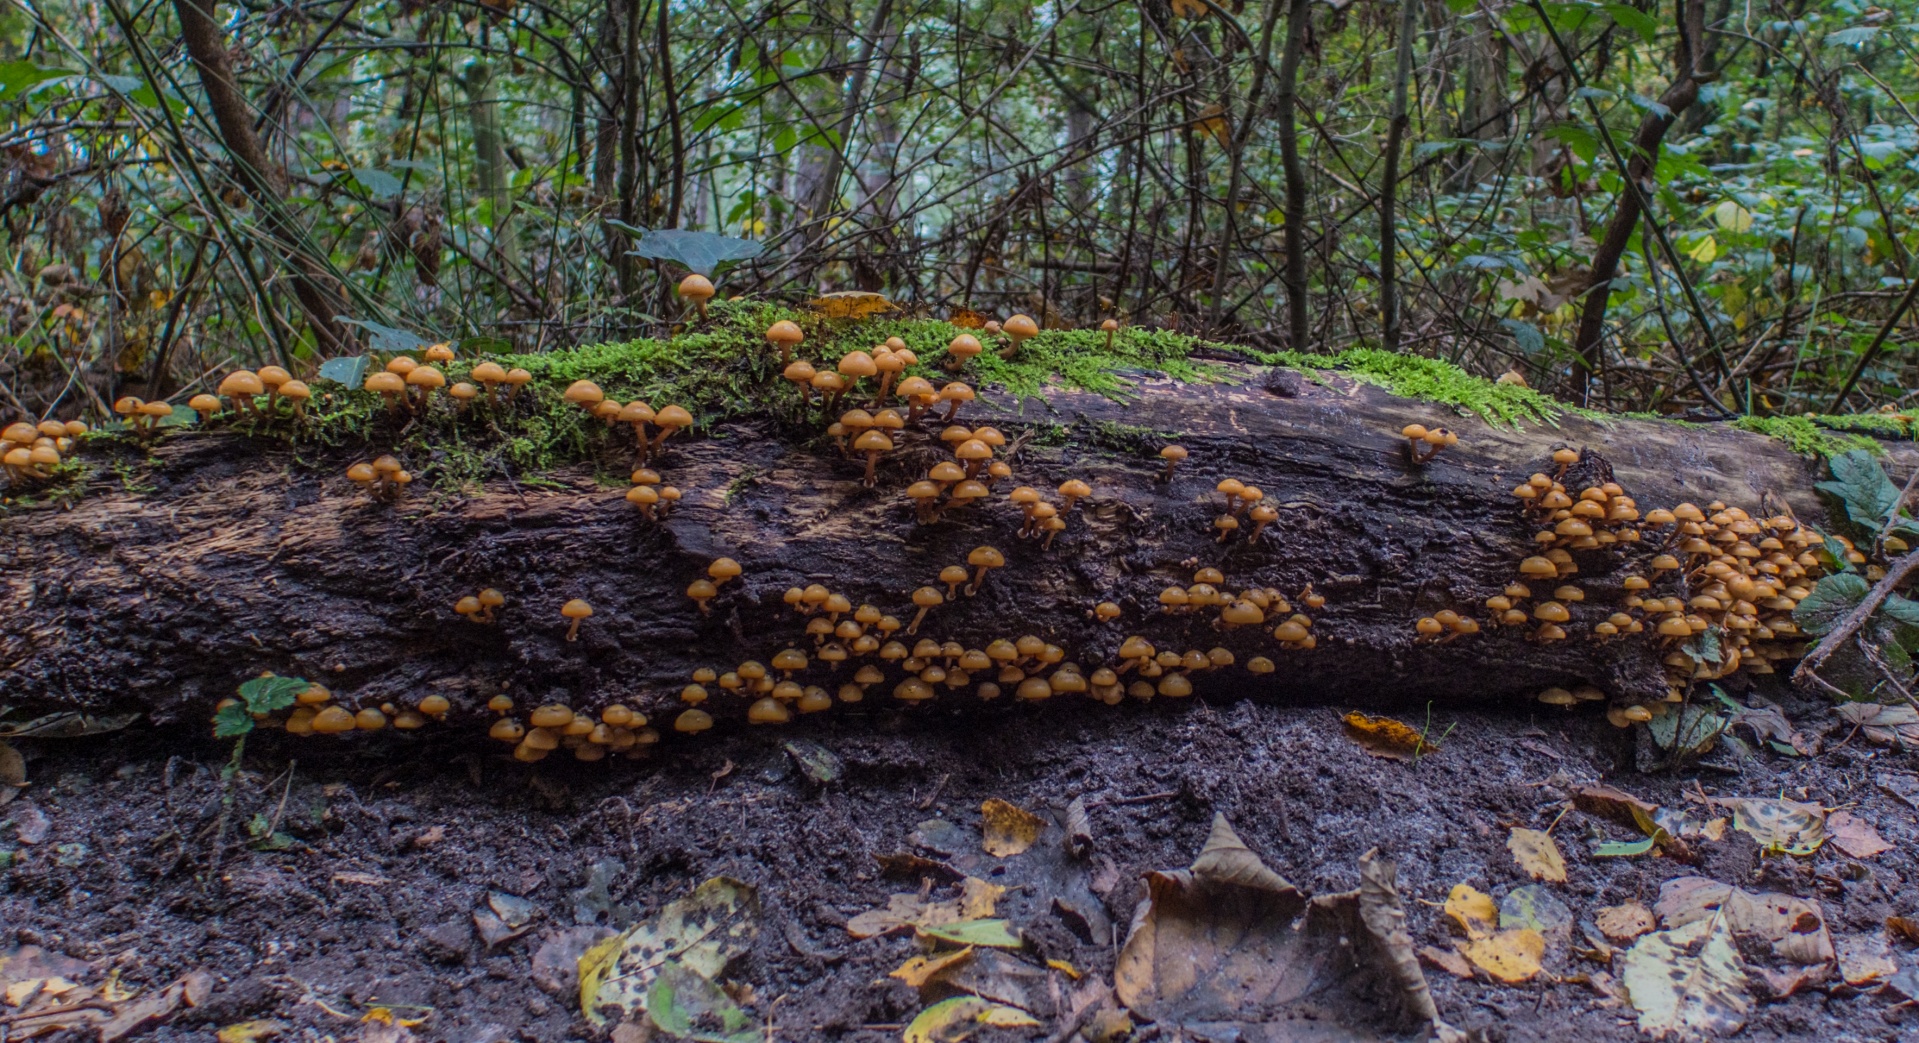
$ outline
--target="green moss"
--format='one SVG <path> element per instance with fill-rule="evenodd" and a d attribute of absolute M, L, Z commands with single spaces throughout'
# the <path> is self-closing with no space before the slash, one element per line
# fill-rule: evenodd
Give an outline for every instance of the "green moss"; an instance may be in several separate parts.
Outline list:
<path fill-rule="evenodd" d="M 1603 422 L 1611 418 L 1605 414 L 1567 405 L 1529 387 L 1500 383 L 1470 374 L 1445 361 L 1413 355 L 1402 355 L 1371 348 L 1353 348 L 1329 356 L 1288 351 L 1269 353 L 1236 349 L 1266 364 L 1296 368 L 1338 370 L 1353 379 L 1385 389 L 1395 395 L 1429 400 L 1468 410 L 1491 424 L 1510 426 L 1531 422 L 1556 426 L 1559 416 L 1570 413 Z"/>
<path fill-rule="evenodd" d="M 1900 413 L 1869 413 L 1843 415 L 1809 414 L 1808 418 L 1818 425 L 1832 430 L 1872 435 L 1881 438 L 1896 440 L 1912 440 L 1919 437 L 1919 426 L 1912 415 Z"/>
<path fill-rule="evenodd" d="M 1861 434 L 1836 434 L 1829 431 L 1811 416 L 1774 416 L 1770 417 L 1744 416 L 1733 422 L 1733 426 L 1780 440 L 1796 453 L 1829 458 L 1854 449 L 1862 449 L 1875 455 L 1884 455 L 1884 450 L 1876 438 Z"/>

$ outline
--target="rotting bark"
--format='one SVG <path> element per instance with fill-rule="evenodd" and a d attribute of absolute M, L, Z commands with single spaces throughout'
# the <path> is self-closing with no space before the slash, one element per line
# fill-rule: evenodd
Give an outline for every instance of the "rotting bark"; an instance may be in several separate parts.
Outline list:
<path fill-rule="evenodd" d="M 830 442 L 762 418 L 671 443 L 660 471 L 687 499 L 664 523 L 650 523 L 584 466 L 551 475 L 563 490 L 501 484 L 469 497 L 429 492 L 430 460 L 405 461 L 425 476 L 398 508 L 375 502 L 340 476 L 350 457 L 292 459 L 279 444 L 226 433 L 172 435 L 102 474 L 70 510 L 28 510 L 0 518 L 0 702 L 22 710 L 144 710 L 160 721 L 201 719 L 242 680 L 266 669 L 322 681 L 356 705 L 447 695 L 457 720 L 479 721 L 491 695 L 593 708 L 617 701 L 645 708 L 662 725 L 695 667 L 724 671 L 792 645 L 815 647 L 782 593 L 813 582 L 910 621 L 910 593 L 982 544 L 1002 549 L 1008 562 L 974 595 L 936 607 L 917 636 L 974 647 L 1031 633 L 1059 646 L 1090 675 L 1135 633 L 1165 650 L 1228 648 L 1239 665 L 1192 675 L 1199 695 L 1266 694 L 1334 700 L 1495 700 L 1588 681 L 1621 699 L 1655 700 L 1666 691 L 1659 661 L 1669 650 L 1651 635 L 1540 644 L 1506 626 L 1438 645 L 1415 642 L 1414 619 L 1447 607 L 1483 617 L 1482 601 L 1512 581 L 1535 532 L 1509 493 L 1563 444 L 1587 453 L 1571 481 L 1600 480 L 1600 460 L 1643 508 L 1688 501 L 1789 509 L 1814 527 L 1825 524 L 1804 461 L 1766 437 L 1728 429 L 1621 419 L 1603 425 L 1568 416 L 1559 428 L 1501 429 L 1330 375 L 1318 384 L 1289 371 L 1246 371 L 1238 384 L 1146 383 L 1132 404 L 1064 390 L 1008 408 L 967 408 L 960 422 L 995 423 L 1017 444 L 1013 482 L 1047 490 L 1074 476 L 1094 487 L 1050 550 L 1015 536 L 1021 520 L 1003 482 L 989 502 L 921 527 L 902 489 L 943 454 L 934 423 L 882 459 L 878 489 L 861 488 L 864 459 L 841 458 Z M 1156 603 L 1163 587 L 1191 583 L 1199 566 L 1221 568 L 1227 590 L 1274 586 L 1294 598 L 1309 583 L 1330 600 L 1314 616 L 1317 649 L 1288 652 L 1262 627 L 1216 629 L 1217 610 L 1169 616 Z M 1259 543 L 1214 540 L 1223 477 L 1258 485 L 1281 514 Z M 1621 593 L 1612 550 L 1579 554 L 1587 601 L 1571 606 L 1578 635 L 1615 610 Z M 1398 433 L 1405 423 L 1438 421 L 1460 433 L 1461 443 L 1415 468 Z M 683 592 L 721 555 L 745 567 L 702 616 Z M 498 624 L 467 623 L 452 613 L 454 601 L 489 586 L 508 596 Z M 1158 448 L 1175 438 L 1193 454 L 1169 485 L 1159 482 Z M 860 703 L 833 713 L 893 710 L 896 667 Z M 796 679 L 835 690 L 860 664 L 818 664 Z M 577 597 L 596 610 L 569 644 L 559 606 Z M 745 702 L 712 686 L 715 717 L 737 721 Z M 604 468 L 624 475 L 631 445 L 608 436 Z M 969 690 L 945 691 L 920 713 L 979 704 Z M 1095 621 L 1093 606 L 1110 599 L 1125 613 L 1111 624 Z M 1243 665 L 1262 654 L 1279 670 L 1256 678 Z M 1081 695 L 1051 699 L 1101 713 Z"/>

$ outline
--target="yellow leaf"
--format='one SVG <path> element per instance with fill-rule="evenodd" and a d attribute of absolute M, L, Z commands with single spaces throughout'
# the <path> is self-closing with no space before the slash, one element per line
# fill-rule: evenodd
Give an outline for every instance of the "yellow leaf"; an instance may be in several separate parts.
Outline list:
<path fill-rule="evenodd" d="M 1193 127 L 1210 135 L 1223 147 L 1230 147 L 1230 127 L 1224 115 L 1224 107 L 1214 103 L 1202 110 L 1192 124 Z"/>
<path fill-rule="evenodd" d="M 1460 950 L 1468 960 L 1497 980 L 1510 984 L 1524 983 L 1539 974 L 1545 950 L 1545 938 L 1538 931 L 1528 928 L 1501 932 L 1489 938 L 1480 938 L 1469 943 Z"/>
<path fill-rule="evenodd" d="M 969 946 L 955 951 L 927 956 L 915 956 L 890 973 L 889 977 L 898 978 L 913 988 L 920 988 L 950 967 L 971 958 L 974 949 Z"/>
<path fill-rule="evenodd" d="M 988 854 L 1001 858 L 1011 857 L 1026 851 L 1037 839 L 1044 826 L 1044 820 L 999 798 L 990 798 L 982 804 L 982 847 Z"/>
<path fill-rule="evenodd" d="M 1519 867 L 1534 879 L 1554 883 L 1564 883 L 1567 879 L 1564 860 L 1553 838 L 1546 832 L 1531 829 L 1517 828 L 1512 831 L 1507 845 Z"/>
<path fill-rule="evenodd" d="M 281 1034 L 291 1027 L 286 1022 L 268 1019 L 243 1022 L 221 1028 L 216 1033 L 217 1043 L 257 1043 Z"/>
<path fill-rule="evenodd" d="M 977 997 L 968 996 L 945 1000 L 921 1012 L 906 1029 L 903 1035 L 903 1043 L 961 1043 L 983 1027 L 1017 1028 L 1037 1027 L 1040 1023 L 1024 1011 Z"/>
<path fill-rule="evenodd" d="M 928 927 L 988 918 L 994 915 L 998 898 L 1005 893 L 1006 888 L 971 876 L 961 880 L 959 898 L 942 900 L 916 893 L 897 893 L 890 896 L 886 907 L 863 912 L 848 920 L 846 927 L 852 937 L 862 939 L 876 936 L 906 927 Z"/>
<path fill-rule="evenodd" d="M 807 306 L 826 318 L 845 319 L 864 319 L 874 315 L 896 310 L 896 305 L 881 294 L 862 291 L 843 291 L 823 295 L 809 302 Z"/>
<path fill-rule="evenodd" d="M 1686 251 L 1688 257 L 1700 263 L 1711 263 L 1718 255 L 1718 247 L 1715 236 L 1707 235 L 1695 245 Z"/>
<path fill-rule="evenodd" d="M 1079 980 L 1082 976 L 1081 972 L 1070 962 L 1058 959 L 1049 959 L 1045 962 L 1049 968 L 1060 971 L 1066 974 L 1073 980 Z"/>
<path fill-rule="evenodd" d="M 1387 717 L 1375 717 L 1355 710 L 1345 715 L 1343 719 L 1348 735 L 1370 754 L 1387 759 L 1405 760 L 1439 751 L 1439 745 L 1406 724 Z"/>
<path fill-rule="evenodd" d="M 947 318 L 948 323 L 956 327 L 964 329 L 982 329 L 988 320 L 987 316 L 974 310 L 961 308 L 955 311 Z"/>
<path fill-rule="evenodd" d="M 1498 919 L 1498 909 L 1492 898 L 1467 884 L 1461 883 L 1453 887 L 1444 906 L 1444 911 L 1470 939 L 1481 939 L 1491 934 Z"/>
<path fill-rule="evenodd" d="M 1753 223 L 1753 215 L 1742 206 L 1731 200 L 1724 200 L 1715 207 L 1712 214 L 1714 220 L 1721 228 L 1738 233 L 1748 232 Z"/>
<path fill-rule="evenodd" d="M 1205 17 L 1209 12 L 1208 6 L 1201 0 L 1171 0 L 1170 6 L 1173 13 L 1178 17 L 1197 18 Z"/>
<path fill-rule="evenodd" d="M 1656 925 L 1653 914 L 1643 903 L 1633 900 L 1619 905 L 1600 909 L 1595 916 L 1595 923 L 1601 933 L 1608 939 L 1616 943 L 1624 943 L 1652 931 Z"/>

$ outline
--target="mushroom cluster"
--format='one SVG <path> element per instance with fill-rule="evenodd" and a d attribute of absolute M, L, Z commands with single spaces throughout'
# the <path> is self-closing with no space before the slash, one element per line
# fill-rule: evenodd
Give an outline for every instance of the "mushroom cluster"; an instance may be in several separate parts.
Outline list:
<path fill-rule="evenodd" d="M 486 588 L 473 595 L 463 596 L 456 602 L 454 612 L 471 622 L 485 624 L 496 622 L 495 612 L 504 605 L 506 600 L 504 594 L 496 588 Z"/>
<path fill-rule="evenodd" d="M 499 695 L 488 706 L 497 716 L 488 733 L 492 739 L 513 744 L 513 758 L 528 763 L 540 761 L 556 750 L 568 750 L 580 761 L 592 762 L 606 759 L 611 754 L 621 754 L 630 759 L 641 758 L 660 737 L 658 731 L 649 727 L 647 715 L 617 702 L 601 710 L 598 719 L 559 703 L 547 703 L 530 710 L 523 722 L 515 713 L 512 699 Z"/>
<path fill-rule="evenodd" d="M 1457 435 L 1442 427 L 1428 428 L 1415 422 L 1402 428 L 1401 436 L 1407 439 L 1413 464 L 1422 465 L 1430 461 L 1445 449 L 1458 443 Z"/>
<path fill-rule="evenodd" d="M 1240 530 L 1243 517 L 1254 525 L 1247 537 L 1248 543 L 1257 542 L 1264 529 L 1279 517 L 1276 508 L 1264 501 L 1264 491 L 1235 478 L 1226 478 L 1217 483 L 1216 490 L 1225 497 L 1225 511 L 1216 517 L 1214 524 L 1218 542 L 1225 543 Z"/>
<path fill-rule="evenodd" d="M 418 730 L 431 722 L 443 721 L 453 708 L 445 695 L 429 695 L 420 699 L 410 708 L 403 708 L 391 702 L 355 707 L 337 701 L 334 693 L 322 684 L 312 684 L 297 694 L 293 705 L 284 715 L 277 713 L 256 716 L 256 723 L 262 726 L 283 728 L 289 735 L 338 735 L 357 732 L 376 732 L 391 728 L 402 731 Z M 232 701 L 223 700 L 222 707 Z"/>
<path fill-rule="evenodd" d="M 404 469 L 398 459 L 390 455 L 382 455 L 370 463 L 364 462 L 355 463 L 347 469 L 346 477 L 365 490 L 376 500 L 396 502 L 413 479 L 411 473 Z"/>
<path fill-rule="evenodd" d="M 41 484 L 50 478 L 63 459 L 63 454 L 71 451 L 75 439 L 88 430 L 82 421 L 63 422 L 49 419 L 37 423 L 15 422 L 0 430 L 0 465 L 4 466 L 10 488 L 24 488 Z"/>
<path fill-rule="evenodd" d="M 625 496 L 626 500 L 635 506 L 648 521 L 663 521 L 684 495 L 678 488 L 663 483 L 659 473 L 649 468 L 642 467 L 634 470 L 630 476 L 631 486 Z"/>
<path fill-rule="evenodd" d="M 1190 586 L 1169 585 L 1160 592 L 1158 600 L 1162 612 L 1169 615 L 1189 615 L 1212 609 L 1219 609 L 1213 625 L 1222 631 L 1244 627 L 1263 627 L 1277 619 L 1272 636 L 1286 649 L 1309 650 L 1317 646 L 1312 632 L 1313 618 L 1296 609 L 1291 600 L 1275 588 L 1250 587 L 1238 593 L 1225 589 L 1225 574 L 1217 567 L 1202 567 L 1195 572 Z M 1317 611 L 1327 600 L 1308 584 L 1297 597 L 1301 606 Z"/>

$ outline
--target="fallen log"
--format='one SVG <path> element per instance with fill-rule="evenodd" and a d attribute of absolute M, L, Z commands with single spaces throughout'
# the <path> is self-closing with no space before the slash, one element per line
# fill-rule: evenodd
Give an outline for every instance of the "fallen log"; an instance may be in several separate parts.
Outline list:
<path fill-rule="evenodd" d="M 202 719 L 243 680 L 267 670 L 324 683 L 342 706 L 409 712 L 433 695 L 450 705 L 436 720 L 486 724 L 492 699 L 597 712 L 613 703 L 644 711 L 662 731 L 683 712 L 682 688 L 704 677 L 704 712 L 734 722 L 761 693 L 725 687 L 747 662 L 767 664 L 766 681 L 820 689 L 831 712 L 934 711 L 982 704 L 1001 712 L 1053 678 L 1050 705 L 1087 703 L 1087 696 L 1267 694 L 1329 700 L 1500 700 L 1592 685 L 1615 711 L 1671 698 L 1677 637 L 1661 635 L 1627 578 L 1649 577 L 1647 596 L 1690 596 L 1707 577 L 1649 570 L 1653 556 L 1676 545 L 1675 526 L 1568 553 L 1576 567 L 1543 580 L 1518 571 L 1551 523 L 1512 494 L 1533 473 L 1555 474 L 1554 449 L 1581 454 L 1562 479 L 1570 494 L 1615 481 L 1643 520 L 1599 529 L 1637 534 L 1651 508 L 1719 502 L 1761 520 L 1789 516 L 1813 530 L 1827 526 L 1807 461 L 1770 438 L 1725 427 L 1568 415 L 1551 425 L 1504 426 L 1330 374 L 1222 364 L 1213 383 L 1144 378 L 1127 401 L 1059 387 L 1025 400 L 984 392 L 956 421 L 1002 430 L 1012 474 L 982 500 L 922 525 L 904 489 L 950 455 L 935 420 L 907 427 L 864 488 L 865 462 L 789 416 L 741 416 L 670 443 L 656 467 L 685 496 L 664 519 L 648 520 L 604 474 L 624 472 L 631 444 L 614 424 L 594 459 L 548 473 L 538 485 L 501 479 L 464 493 L 415 487 L 389 504 L 341 476 L 365 450 L 288 445 L 237 426 L 90 442 L 84 454 L 104 465 L 65 508 L 14 509 L 0 519 L 0 704 L 15 713 L 139 711 L 157 722 Z M 1092 488 L 1052 538 L 1018 536 L 1026 519 L 1007 491 L 1028 485 L 1059 506 L 1058 485 L 1075 478 Z M 1204 583 L 1203 568 L 1219 572 L 1207 586 L 1255 601 L 1258 624 L 1228 625 L 1225 604 L 1163 606 L 1162 592 Z M 1278 517 L 1257 534 L 1245 504 L 1222 540 L 1226 478 L 1259 488 Z M 1780 632 L 1747 647 L 1748 672 L 1795 653 L 1788 611 L 1759 608 Z M 984 545 L 1004 556 L 971 593 L 938 577 Z M 1451 428 L 1459 442 L 1418 464 L 1401 429 L 1413 423 Z M 722 556 L 743 569 L 701 608 L 686 592 Z M 494 623 L 469 621 L 454 606 L 486 587 L 506 595 Z M 1520 580 L 1535 586 L 1516 626 L 1485 605 Z M 1580 588 L 1553 640 L 1538 606 L 1565 584 Z M 843 612 L 789 605 L 787 591 L 817 585 L 847 600 Z M 870 618 L 912 621 L 922 586 L 942 595 L 912 635 Z M 577 598 L 592 607 L 572 640 L 562 606 Z M 1165 481 L 1161 448 L 1176 443 L 1190 454 Z M 1306 617 L 1308 642 L 1274 636 L 1294 614 Z M 1602 634 L 1619 614 L 1645 623 L 1640 633 Z M 787 672 L 774 658 L 792 648 L 805 664 Z M 1138 657 L 1140 638 L 1170 662 Z"/>

